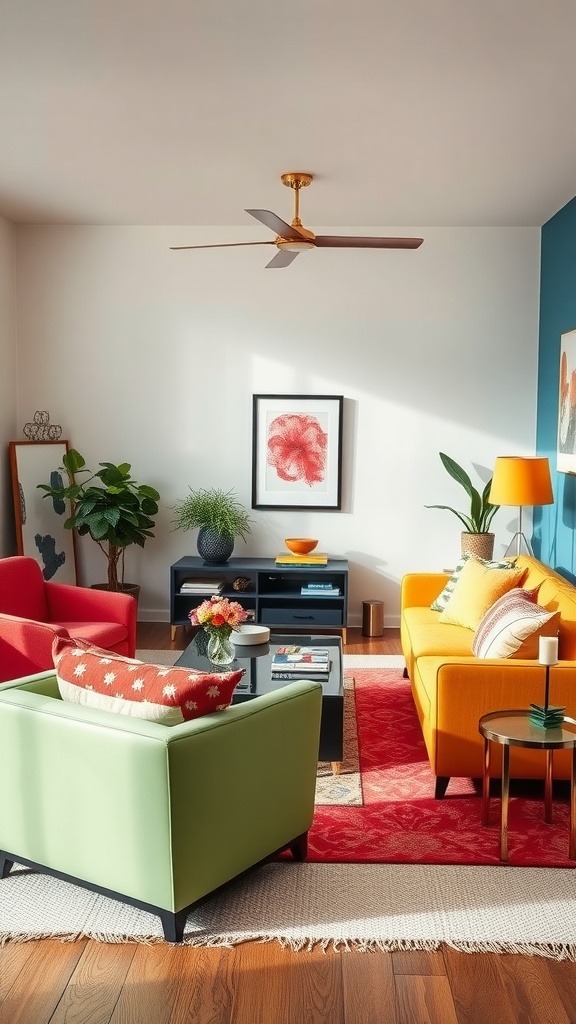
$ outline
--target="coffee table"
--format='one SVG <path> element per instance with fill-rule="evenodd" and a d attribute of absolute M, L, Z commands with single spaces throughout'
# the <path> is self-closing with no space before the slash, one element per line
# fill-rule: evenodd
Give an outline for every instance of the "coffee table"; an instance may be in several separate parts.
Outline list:
<path fill-rule="evenodd" d="M 273 680 L 271 674 L 272 657 L 278 646 L 288 644 L 328 647 L 331 665 L 328 679 L 322 682 L 322 706 L 319 748 L 319 761 L 331 761 L 333 773 L 338 774 L 343 757 L 343 719 L 344 703 L 342 659 L 342 642 L 340 636 L 318 635 L 294 635 L 272 631 L 269 643 L 250 646 L 243 645 L 235 647 L 237 656 L 233 663 L 227 666 L 214 666 L 206 656 L 206 636 L 200 629 L 175 665 L 208 671 L 224 671 L 241 668 L 245 669 L 245 674 L 233 693 L 232 704 L 239 703 L 276 690 L 287 684 L 287 680 Z"/>

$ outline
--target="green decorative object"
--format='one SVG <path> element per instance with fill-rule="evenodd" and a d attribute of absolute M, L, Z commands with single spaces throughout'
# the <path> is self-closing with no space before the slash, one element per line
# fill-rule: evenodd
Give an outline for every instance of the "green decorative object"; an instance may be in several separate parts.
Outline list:
<path fill-rule="evenodd" d="M 560 728 L 564 721 L 566 708 L 557 706 L 539 706 L 531 703 L 529 717 L 531 722 L 538 727 L 545 729 L 551 729 Z"/>

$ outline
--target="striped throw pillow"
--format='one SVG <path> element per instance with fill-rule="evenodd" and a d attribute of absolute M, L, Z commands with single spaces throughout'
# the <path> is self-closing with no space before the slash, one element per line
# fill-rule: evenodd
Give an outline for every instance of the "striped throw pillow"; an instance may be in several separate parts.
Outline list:
<path fill-rule="evenodd" d="M 539 636 L 553 636 L 558 635 L 560 612 L 550 612 L 535 603 L 533 595 L 522 588 L 514 588 L 498 599 L 486 613 L 475 634 L 472 647 L 473 654 L 479 658 L 511 658 L 538 659 Z"/>
<path fill-rule="evenodd" d="M 446 607 L 452 595 L 455 586 L 465 565 L 470 558 L 474 558 L 489 568 L 502 569 L 509 569 L 515 567 L 515 559 L 504 560 L 500 561 L 484 560 L 479 558 L 471 553 L 462 556 L 456 566 L 450 578 L 441 592 L 431 605 L 431 610 L 442 612 Z"/>

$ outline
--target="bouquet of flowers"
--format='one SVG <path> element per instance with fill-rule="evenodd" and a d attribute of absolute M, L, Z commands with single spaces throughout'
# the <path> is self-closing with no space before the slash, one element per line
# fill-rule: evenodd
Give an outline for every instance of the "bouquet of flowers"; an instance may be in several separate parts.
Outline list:
<path fill-rule="evenodd" d="M 239 625 L 248 618 L 248 614 L 238 602 L 231 601 L 227 598 L 223 598 L 216 595 L 204 601 L 196 608 L 190 611 L 189 618 L 192 625 L 198 625 L 208 630 L 215 629 L 229 637 L 232 630 L 238 630 Z"/>
<path fill-rule="evenodd" d="M 189 616 L 191 624 L 201 626 L 208 636 L 207 654 L 209 659 L 216 664 L 229 664 L 234 660 L 235 654 L 234 647 L 230 640 L 232 630 L 238 631 L 240 624 L 248 618 L 248 614 L 239 603 L 216 595 L 204 601 L 196 608 L 190 611 Z"/>

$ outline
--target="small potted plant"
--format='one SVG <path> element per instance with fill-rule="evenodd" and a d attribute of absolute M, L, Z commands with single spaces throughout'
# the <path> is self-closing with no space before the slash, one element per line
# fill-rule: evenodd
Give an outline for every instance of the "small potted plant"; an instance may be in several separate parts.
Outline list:
<path fill-rule="evenodd" d="M 238 535 L 245 541 L 251 530 L 251 521 L 246 510 L 237 497 L 233 490 L 225 491 L 219 488 L 190 490 L 188 495 L 173 506 L 175 529 L 188 530 L 198 528 L 197 548 L 201 557 L 208 563 L 221 564 L 226 562 L 232 553 L 235 539 Z"/>
<path fill-rule="evenodd" d="M 461 535 L 461 554 L 471 552 L 486 560 L 492 558 L 494 543 L 494 534 L 489 531 L 490 524 L 496 512 L 500 506 L 490 503 L 489 496 L 492 480 L 488 481 L 481 493 L 473 485 L 469 475 L 451 458 L 444 453 L 440 452 L 440 458 L 447 472 L 464 488 L 470 499 L 470 508 L 468 514 L 460 512 L 448 506 L 442 505 L 428 505 L 427 508 L 435 508 L 448 510 L 458 517 L 465 528 Z"/>
<path fill-rule="evenodd" d="M 63 473 L 68 477 L 68 484 L 59 486 L 43 484 L 36 485 L 54 499 L 71 501 L 71 515 L 63 524 L 66 529 L 76 529 L 80 536 L 89 534 L 106 556 L 108 565 L 106 590 L 134 592 L 139 589 L 132 584 L 124 584 L 124 557 L 126 548 L 133 543 L 143 547 L 147 538 L 153 537 L 152 529 L 155 524 L 153 518 L 158 512 L 159 492 L 151 486 L 138 484 L 130 475 L 131 464 L 126 463 L 115 465 L 109 462 L 99 462 L 100 469 L 94 473 L 85 468 L 85 458 L 77 451 L 71 448 L 63 457 Z M 74 475 L 87 472 L 88 478 L 82 482 L 77 482 Z"/>

